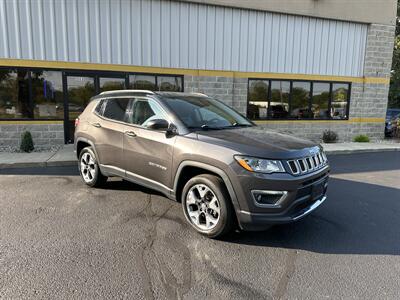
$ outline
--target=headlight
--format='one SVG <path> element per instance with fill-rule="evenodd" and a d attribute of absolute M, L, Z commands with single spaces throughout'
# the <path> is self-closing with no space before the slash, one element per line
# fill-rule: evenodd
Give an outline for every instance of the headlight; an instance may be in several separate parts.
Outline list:
<path fill-rule="evenodd" d="M 283 167 L 282 163 L 278 160 L 272 160 L 256 158 L 252 157 L 240 156 L 234 156 L 234 157 L 239 164 L 245 169 L 252 172 L 271 173 L 281 172 L 285 172 L 285 169 Z"/>

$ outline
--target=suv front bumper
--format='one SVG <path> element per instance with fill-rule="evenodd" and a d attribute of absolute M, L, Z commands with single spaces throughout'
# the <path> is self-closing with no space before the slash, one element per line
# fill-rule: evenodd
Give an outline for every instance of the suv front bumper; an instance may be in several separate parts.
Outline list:
<path fill-rule="evenodd" d="M 325 168 L 312 174 L 296 177 L 288 174 L 279 176 L 269 175 L 255 175 L 240 176 L 235 191 L 238 197 L 240 209 L 236 211 L 240 227 L 244 230 L 262 230 L 267 228 L 274 224 L 280 224 L 294 222 L 306 216 L 316 209 L 325 201 L 329 175 L 329 167 Z M 282 203 L 275 207 L 261 207 L 255 203 L 254 197 L 250 194 L 252 190 L 266 190 L 287 191 L 287 195 Z M 316 187 L 321 187 L 322 184 L 322 192 L 315 194 Z"/>

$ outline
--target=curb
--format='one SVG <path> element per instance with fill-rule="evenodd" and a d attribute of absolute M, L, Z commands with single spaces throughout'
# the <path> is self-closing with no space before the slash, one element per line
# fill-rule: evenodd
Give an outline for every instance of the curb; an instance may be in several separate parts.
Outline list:
<path fill-rule="evenodd" d="M 16 163 L 4 164 L 0 164 L 0 169 L 8 169 L 21 168 L 46 167 L 53 167 L 72 166 L 76 166 L 77 162 L 78 161 L 55 161 L 51 162 L 47 161 L 49 162 L 26 162 Z"/>
<path fill-rule="evenodd" d="M 324 152 L 328 155 L 351 154 L 364 153 L 369 153 L 388 152 L 393 152 L 400 151 L 400 148 L 385 148 L 383 149 L 363 149 L 345 150 L 324 150 Z"/>

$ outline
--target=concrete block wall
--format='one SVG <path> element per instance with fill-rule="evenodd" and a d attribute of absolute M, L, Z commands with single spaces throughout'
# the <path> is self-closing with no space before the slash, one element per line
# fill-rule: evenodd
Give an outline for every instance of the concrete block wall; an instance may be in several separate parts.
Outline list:
<path fill-rule="evenodd" d="M 35 147 L 47 147 L 55 145 L 64 145 L 64 128 L 63 124 L 0 124 L 0 148 L 10 147 L 14 148 L 18 148 L 20 144 L 21 139 L 21 135 L 23 131 L 30 131 L 32 135 L 33 140 Z"/>

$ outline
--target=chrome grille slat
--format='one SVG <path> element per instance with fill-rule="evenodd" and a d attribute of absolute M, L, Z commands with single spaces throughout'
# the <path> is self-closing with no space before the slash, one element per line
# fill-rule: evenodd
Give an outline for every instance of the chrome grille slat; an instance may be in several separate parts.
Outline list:
<path fill-rule="evenodd" d="M 300 158 L 287 161 L 287 165 L 288 165 L 290 170 L 293 175 L 297 175 L 309 173 L 320 169 L 326 165 L 327 163 L 327 159 L 325 154 L 321 152 L 316 153 L 316 154 Z"/>

